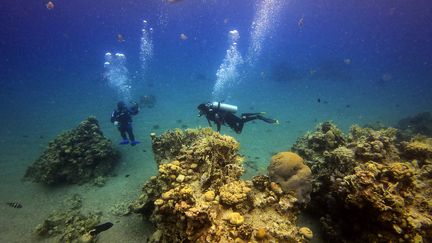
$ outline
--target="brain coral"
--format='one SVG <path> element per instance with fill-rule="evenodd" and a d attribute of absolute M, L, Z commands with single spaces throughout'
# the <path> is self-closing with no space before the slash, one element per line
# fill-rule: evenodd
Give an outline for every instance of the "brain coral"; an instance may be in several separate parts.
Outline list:
<path fill-rule="evenodd" d="M 227 205 L 234 205 L 242 202 L 246 200 L 247 198 L 247 193 L 249 193 L 251 189 L 250 189 L 244 181 L 236 181 L 223 185 L 220 189 L 220 197 L 222 202 Z"/>
<path fill-rule="evenodd" d="M 280 152 L 272 157 L 268 170 L 269 176 L 272 181 L 280 184 L 284 192 L 294 191 L 299 202 L 302 203 L 307 203 L 310 199 L 309 195 L 312 189 L 311 182 L 311 171 L 309 167 L 305 165 L 303 160 L 300 156 L 295 153 L 291 152 Z"/>

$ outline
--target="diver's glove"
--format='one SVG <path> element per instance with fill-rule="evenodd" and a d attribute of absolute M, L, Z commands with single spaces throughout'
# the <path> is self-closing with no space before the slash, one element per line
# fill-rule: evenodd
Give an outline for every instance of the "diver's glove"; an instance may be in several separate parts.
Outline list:
<path fill-rule="evenodd" d="M 121 124 L 117 121 L 114 121 L 114 125 L 117 127 L 121 126 L 119 125 Z"/>

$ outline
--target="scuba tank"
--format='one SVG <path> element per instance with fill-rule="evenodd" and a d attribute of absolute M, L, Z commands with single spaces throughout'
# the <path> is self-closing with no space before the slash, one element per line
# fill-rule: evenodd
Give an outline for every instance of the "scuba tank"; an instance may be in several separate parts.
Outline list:
<path fill-rule="evenodd" d="M 210 104 L 210 108 L 217 110 L 226 111 L 226 112 L 235 113 L 237 112 L 238 108 L 237 106 L 223 103 L 219 102 L 211 102 Z"/>

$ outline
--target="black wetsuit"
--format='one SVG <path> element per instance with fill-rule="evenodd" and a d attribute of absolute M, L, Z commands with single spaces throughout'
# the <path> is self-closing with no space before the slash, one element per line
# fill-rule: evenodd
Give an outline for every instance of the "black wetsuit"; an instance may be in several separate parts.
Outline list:
<path fill-rule="evenodd" d="M 266 118 L 261 115 L 263 113 L 241 113 L 241 117 L 237 117 L 237 116 L 230 112 L 225 111 L 216 109 L 205 109 L 205 111 L 201 110 L 206 117 L 209 124 L 211 127 L 211 120 L 217 125 L 217 130 L 219 133 L 222 125 L 227 125 L 231 128 L 237 133 L 241 133 L 244 125 L 244 123 L 257 119 L 262 120 L 268 123 L 277 123 L 277 120 Z"/>
<path fill-rule="evenodd" d="M 124 140 L 128 140 L 128 137 L 131 142 L 135 141 L 135 138 L 133 133 L 132 122 L 132 115 L 136 115 L 137 114 L 139 110 L 136 108 L 132 108 L 122 107 L 121 109 L 117 109 L 113 111 L 111 118 L 111 121 L 113 124 L 116 120 L 118 123 L 118 129 L 120 132 L 121 136 Z M 128 136 L 129 137 L 126 136 L 126 132 Z"/>

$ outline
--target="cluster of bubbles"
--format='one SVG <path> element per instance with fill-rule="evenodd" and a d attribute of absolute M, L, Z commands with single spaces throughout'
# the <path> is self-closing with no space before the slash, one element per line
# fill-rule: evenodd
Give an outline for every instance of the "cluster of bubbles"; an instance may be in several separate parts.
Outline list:
<path fill-rule="evenodd" d="M 259 3 L 251 28 L 250 44 L 249 47 L 247 61 L 250 65 L 254 64 L 261 53 L 263 43 L 270 33 L 274 24 L 280 13 L 285 0 L 264 0 Z"/>
<path fill-rule="evenodd" d="M 108 81 L 110 86 L 115 89 L 119 91 L 119 96 L 124 100 L 131 100 L 131 88 L 130 81 L 128 77 L 128 70 L 126 67 L 126 57 L 124 54 L 120 53 L 113 54 L 108 51 L 105 55 L 105 61 L 104 65 L 105 71 L 105 76 Z"/>
<path fill-rule="evenodd" d="M 120 53 L 113 54 L 108 51 L 105 55 L 105 61 L 104 66 L 105 70 L 104 75 L 108 81 L 110 87 L 117 90 L 121 99 L 124 100 L 131 100 L 131 89 L 132 89 L 127 67 L 126 66 L 126 57 L 124 54 Z M 153 53 L 153 44 L 151 34 L 152 36 L 153 29 L 149 27 L 148 21 L 143 20 L 143 24 L 141 41 L 140 48 L 140 56 L 139 56 L 141 63 L 142 73 L 145 73 L 148 62 L 152 57 Z"/>
<path fill-rule="evenodd" d="M 291 0 L 262 0 L 257 7 L 257 11 L 251 26 L 250 43 L 246 60 L 249 65 L 254 65 L 262 52 L 263 44 L 270 34 L 281 11 L 283 5 L 289 3 Z M 237 47 L 237 42 L 239 38 L 239 33 L 236 29 L 229 33 L 231 43 L 225 57 L 216 74 L 217 79 L 212 92 L 213 100 L 224 100 L 228 94 L 226 93 L 227 89 L 238 83 L 239 77 L 238 69 L 241 64 L 243 64 L 243 59 Z"/>
<path fill-rule="evenodd" d="M 222 100 L 226 98 L 221 96 L 226 95 L 225 89 L 229 88 L 235 84 L 239 77 L 238 66 L 243 63 L 243 59 L 239 51 L 238 52 L 237 42 L 240 37 L 238 30 L 233 30 L 229 32 L 230 47 L 226 52 L 225 57 L 216 74 L 217 79 L 212 92 L 213 100 Z"/>
<path fill-rule="evenodd" d="M 141 40 L 140 49 L 140 56 L 142 72 L 144 73 L 146 70 L 147 65 L 148 61 L 152 58 L 153 52 L 153 48 L 152 35 L 153 29 L 151 28 L 146 20 L 143 20 L 143 24 Z"/>

